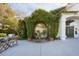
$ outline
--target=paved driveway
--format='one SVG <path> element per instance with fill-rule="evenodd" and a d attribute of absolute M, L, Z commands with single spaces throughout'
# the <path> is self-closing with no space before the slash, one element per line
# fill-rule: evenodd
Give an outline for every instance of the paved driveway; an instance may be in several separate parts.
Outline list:
<path fill-rule="evenodd" d="M 17 46 L 10 48 L 2 53 L 1 55 L 6 56 L 62 56 L 60 55 L 64 56 L 62 55 L 67 56 L 79 56 L 79 39 L 69 39 L 64 41 L 60 40 L 52 41 L 39 43 L 31 42 L 25 40 L 19 41 L 18 46 Z"/>

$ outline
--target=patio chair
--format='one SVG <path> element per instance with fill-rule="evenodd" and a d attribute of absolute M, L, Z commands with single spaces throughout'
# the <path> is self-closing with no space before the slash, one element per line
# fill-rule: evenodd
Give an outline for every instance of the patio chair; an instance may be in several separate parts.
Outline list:
<path fill-rule="evenodd" d="M 7 44 L 5 39 L 3 38 L 1 38 L 0 41 L 0 53 L 4 51 L 9 48 L 8 44 Z"/>
<path fill-rule="evenodd" d="M 9 34 L 8 37 L 8 43 L 10 46 L 11 47 L 16 46 L 14 45 L 18 45 L 17 44 L 16 36 L 14 34 Z"/>

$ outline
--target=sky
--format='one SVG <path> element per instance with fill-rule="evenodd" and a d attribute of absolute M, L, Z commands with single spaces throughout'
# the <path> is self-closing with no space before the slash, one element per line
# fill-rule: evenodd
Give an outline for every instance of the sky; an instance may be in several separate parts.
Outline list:
<path fill-rule="evenodd" d="M 11 3 L 9 4 L 12 9 L 16 12 L 17 16 L 19 16 L 23 17 L 31 15 L 32 12 L 37 9 L 43 9 L 47 11 L 53 10 L 57 8 L 59 8 L 66 5 L 66 2 L 65 4 L 63 3 Z"/>

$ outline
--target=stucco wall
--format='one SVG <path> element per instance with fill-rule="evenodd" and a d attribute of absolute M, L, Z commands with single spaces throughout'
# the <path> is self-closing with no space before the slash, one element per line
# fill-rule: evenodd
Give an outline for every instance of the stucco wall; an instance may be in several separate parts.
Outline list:
<path fill-rule="evenodd" d="M 79 11 L 79 3 L 72 3 L 69 5 L 67 5 L 67 11 Z"/>
<path fill-rule="evenodd" d="M 77 34 L 74 34 L 75 38 L 79 38 L 79 19 L 75 19 L 75 24 L 76 22 L 75 27 L 75 31 L 76 29 L 77 27 Z"/>

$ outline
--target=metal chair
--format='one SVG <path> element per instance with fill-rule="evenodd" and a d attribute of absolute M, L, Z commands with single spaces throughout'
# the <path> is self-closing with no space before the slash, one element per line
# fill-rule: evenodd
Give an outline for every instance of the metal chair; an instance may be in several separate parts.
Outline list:
<path fill-rule="evenodd" d="M 5 41 L 3 37 L 1 40 L 0 38 L 0 53 L 1 53 L 10 47 L 8 45 L 6 42 L 6 39 Z"/>
<path fill-rule="evenodd" d="M 10 46 L 11 47 L 15 46 L 16 44 L 17 46 L 17 40 L 15 35 L 11 34 L 9 34 L 8 39 L 8 43 Z"/>

